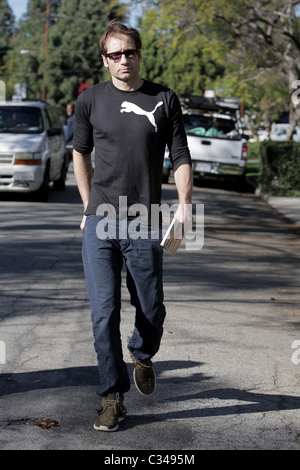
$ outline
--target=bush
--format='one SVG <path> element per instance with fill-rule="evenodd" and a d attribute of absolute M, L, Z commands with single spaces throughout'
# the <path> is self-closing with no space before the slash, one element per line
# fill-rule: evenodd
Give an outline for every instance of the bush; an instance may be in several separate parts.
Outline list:
<path fill-rule="evenodd" d="M 260 158 L 260 142 L 249 142 L 247 143 L 248 155 L 248 160 L 256 159 Z"/>
<path fill-rule="evenodd" d="M 262 191 L 270 195 L 285 196 L 300 196 L 300 144 L 295 142 L 283 142 L 265 141 L 260 143 L 261 171 L 259 181 Z"/>

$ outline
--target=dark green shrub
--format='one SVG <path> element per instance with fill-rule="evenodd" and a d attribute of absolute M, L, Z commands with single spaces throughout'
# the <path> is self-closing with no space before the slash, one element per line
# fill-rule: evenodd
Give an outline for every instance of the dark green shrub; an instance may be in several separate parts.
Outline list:
<path fill-rule="evenodd" d="M 300 144 L 295 142 L 283 142 L 265 141 L 260 143 L 261 171 L 259 179 L 259 183 L 262 190 L 264 192 L 271 195 L 286 196 L 300 196 Z"/>
<path fill-rule="evenodd" d="M 256 159 L 260 158 L 260 142 L 249 142 L 247 143 L 248 155 L 248 160 Z"/>

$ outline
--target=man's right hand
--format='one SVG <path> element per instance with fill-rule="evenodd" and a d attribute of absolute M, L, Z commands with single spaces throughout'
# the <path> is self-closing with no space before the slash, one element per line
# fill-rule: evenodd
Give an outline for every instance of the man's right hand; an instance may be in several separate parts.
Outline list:
<path fill-rule="evenodd" d="M 80 228 L 82 231 L 85 225 L 86 220 L 86 216 L 84 215 L 81 222 L 80 227 Z"/>

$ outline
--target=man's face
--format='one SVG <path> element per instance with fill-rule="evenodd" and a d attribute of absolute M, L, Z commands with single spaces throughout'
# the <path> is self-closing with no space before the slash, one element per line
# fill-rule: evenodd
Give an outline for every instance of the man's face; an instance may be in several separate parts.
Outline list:
<path fill-rule="evenodd" d="M 104 65 L 109 71 L 112 77 L 113 82 L 116 86 L 118 81 L 129 83 L 132 83 L 139 78 L 139 71 L 141 59 L 141 55 L 140 52 L 133 57 L 126 57 L 124 53 L 119 61 L 115 61 L 109 58 L 102 55 Z M 111 36 L 108 40 L 106 45 L 107 47 L 107 53 L 109 54 L 117 52 L 122 52 L 130 50 L 135 50 L 136 48 L 135 44 L 132 38 L 124 35 L 119 35 L 117 36 Z"/>
<path fill-rule="evenodd" d="M 68 104 L 66 108 L 67 115 L 70 116 L 73 114 L 73 106 L 69 104 Z"/>

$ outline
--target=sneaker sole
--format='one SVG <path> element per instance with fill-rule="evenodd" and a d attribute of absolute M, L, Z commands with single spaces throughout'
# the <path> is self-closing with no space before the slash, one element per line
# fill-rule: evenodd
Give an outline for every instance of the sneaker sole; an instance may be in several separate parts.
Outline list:
<path fill-rule="evenodd" d="M 114 428 L 110 428 L 104 425 L 96 426 L 94 423 L 93 428 L 98 431 L 111 432 L 116 431 L 119 427 L 118 423 Z M 125 419 L 124 417 L 120 417 L 118 421 L 120 422 L 124 420 Z"/>
<path fill-rule="evenodd" d="M 99 426 L 99 427 L 94 424 L 93 426 L 95 430 L 99 431 L 110 432 L 116 431 L 119 427 L 119 425 L 117 425 L 113 428 L 108 428 L 108 427 L 103 425 Z"/>
<path fill-rule="evenodd" d="M 147 393 L 145 393 L 142 391 L 141 390 L 138 386 L 136 381 L 135 372 L 136 372 L 134 368 L 133 373 L 133 377 L 134 383 L 139 393 L 143 395 L 149 395 L 154 392 L 156 384 L 156 379 L 154 376 L 154 383 L 153 390 Z"/>

